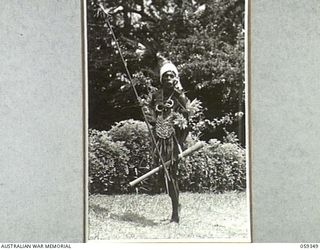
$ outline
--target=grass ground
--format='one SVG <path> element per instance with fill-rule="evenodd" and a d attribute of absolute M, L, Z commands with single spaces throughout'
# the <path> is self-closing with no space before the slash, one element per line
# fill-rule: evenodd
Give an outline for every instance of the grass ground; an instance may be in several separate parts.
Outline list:
<path fill-rule="evenodd" d="M 179 224 L 169 222 L 171 214 L 171 204 L 169 196 L 164 194 L 158 195 L 93 195 L 89 197 L 89 240 L 118 240 L 151 239 L 200 240 L 221 241 L 249 241 L 249 220 L 246 193 L 229 192 L 222 194 L 214 194 L 182 193 L 180 196 L 180 202 L 182 206 Z"/>

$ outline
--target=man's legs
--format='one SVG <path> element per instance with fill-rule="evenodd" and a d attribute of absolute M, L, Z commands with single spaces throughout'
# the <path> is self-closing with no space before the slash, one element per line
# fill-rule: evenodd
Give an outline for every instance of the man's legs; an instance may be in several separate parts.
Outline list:
<path fill-rule="evenodd" d="M 177 180 L 173 177 L 172 177 L 168 184 L 169 188 L 169 195 L 171 199 L 172 205 L 172 213 L 171 222 L 175 222 L 179 223 L 179 191 L 178 184 Z"/>

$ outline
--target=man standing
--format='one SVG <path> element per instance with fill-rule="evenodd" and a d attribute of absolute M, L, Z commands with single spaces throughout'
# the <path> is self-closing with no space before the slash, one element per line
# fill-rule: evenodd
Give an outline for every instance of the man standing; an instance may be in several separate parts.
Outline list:
<path fill-rule="evenodd" d="M 153 131 L 158 149 L 158 151 L 153 144 L 153 152 L 155 157 L 155 161 L 158 166 L 165 162 L 170 161 L 170 165 L 166 169 L 162 169 L 159 173 L 160 180 L 165 187 L 171 199 L 172 205 L 172 211 L 171 222 L 179 223 L 179 212 L 180 208 L 179 199 L 179 189 L 177 172 L 178 170 L 178 155 L 183 151 L 184 143 L 189 131 L 188 121 L 189 117 L 189 113 L 186 107 L 189 100 L 185 95 L 179 80 L 178 71 L 175 65 L 167 61 L 160 67 L 160 79 L 161 87 L 151 95 L 151 97 L 148 103 L 145 107 L 148 121 L 153 127 Z"/>

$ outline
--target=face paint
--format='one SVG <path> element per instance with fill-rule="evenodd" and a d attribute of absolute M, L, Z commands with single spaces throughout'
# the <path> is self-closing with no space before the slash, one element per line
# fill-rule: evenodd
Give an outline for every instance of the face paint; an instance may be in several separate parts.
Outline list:
<path fill-rule="evenodd" d="M 173 88 L 175 86 L 176 82 L 177 82 L 175 73 L 171 71 L 167 71 L 167 72 L 163 74 L 162 79 L 162 84 L 166 87 L 171 87 Z"/>

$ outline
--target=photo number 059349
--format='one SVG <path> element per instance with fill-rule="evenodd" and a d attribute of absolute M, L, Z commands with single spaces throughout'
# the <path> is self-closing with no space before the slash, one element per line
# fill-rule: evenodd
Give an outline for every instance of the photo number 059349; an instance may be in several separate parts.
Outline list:
<path fill-rule="evenodd" d="M 88 137 L 89 240 L 176 240 L 224 242 L 250 242 L 249 179 L 248 172 L 247 113 L 246 50 L 246 0 L 171 0 L 165 1 L 143 0 L 124 1 L 102 0 L 86 0 L 88 98 L 89 126 Z"/>

